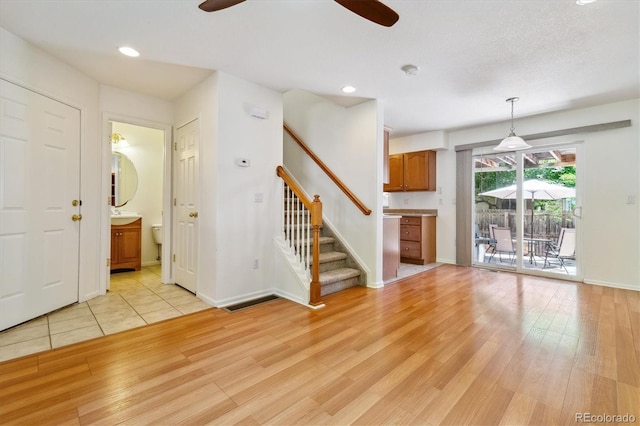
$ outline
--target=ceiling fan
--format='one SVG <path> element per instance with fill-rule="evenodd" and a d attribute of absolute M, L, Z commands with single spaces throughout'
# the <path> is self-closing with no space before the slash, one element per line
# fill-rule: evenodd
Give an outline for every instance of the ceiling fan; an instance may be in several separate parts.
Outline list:
<path fill-rule="evenodd" d="M 390 8 L 378 0 L 334 0 L 339 4 L 362 17 L 373 22 L 383 26 L 390 27 L 398 21 L 399 15 Z M 246 0 L 206 0 L 198 6 L 202 10 L 208 12 L 218 11 L 238 4 Z"/>

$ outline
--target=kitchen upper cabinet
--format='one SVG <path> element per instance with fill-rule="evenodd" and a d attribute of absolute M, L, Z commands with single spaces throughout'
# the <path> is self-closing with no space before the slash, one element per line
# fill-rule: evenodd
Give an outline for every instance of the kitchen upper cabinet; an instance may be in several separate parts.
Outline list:
<path fill-rule="evenodd" d="M 413 191 L 436 191 L 436 152 L 431 150 L 422 151 L 390 155 L 389 158 L 389 183 L 384 185 L 384 192 Z"/>

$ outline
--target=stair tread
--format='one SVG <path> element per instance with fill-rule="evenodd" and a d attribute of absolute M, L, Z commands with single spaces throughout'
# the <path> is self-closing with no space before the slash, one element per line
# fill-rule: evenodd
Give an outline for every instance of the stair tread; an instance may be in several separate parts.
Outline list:
<path fill-rule="evenodd" d="M 319 280 L 321 284 L 329 284 L 338 281 L 344 280 L 362 275 L 359 270 L 351 268 L 339 268 L 329 271 L 319 273 Z"/>
<path fill-rule="evenodd" d="M 322 263 L 330 262 L 340 260 L 346 259 L 348 257 L 346 253 L 332 251 L 334 252 L 331 252 L 319 253 L 319 262 Z"/>

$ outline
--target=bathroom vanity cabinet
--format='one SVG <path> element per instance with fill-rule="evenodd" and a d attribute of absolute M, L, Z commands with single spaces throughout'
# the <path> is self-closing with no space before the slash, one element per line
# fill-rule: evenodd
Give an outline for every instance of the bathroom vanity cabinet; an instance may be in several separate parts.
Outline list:
<path fill-rule="evenodd" d="M 125 269 L 141 270 L 141 231 L 142 219 L 140 218 L 131 223 L 123 225 L 111 225 L 111 259 L 110 270 Z"/>

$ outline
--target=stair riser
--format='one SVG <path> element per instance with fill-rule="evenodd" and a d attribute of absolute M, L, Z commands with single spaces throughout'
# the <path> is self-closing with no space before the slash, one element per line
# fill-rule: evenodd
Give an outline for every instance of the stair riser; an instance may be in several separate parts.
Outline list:
<path fill-rule="evenodd" d="M 333 248 L 333 243 L 331 242 L 327 243 L 320 243 L 320 253 L 325 253 L 334 251 Z M 306 247 L 302 247 L 300 251 L 304 251 Z M 312 249 L 312 244 L 310 247 L 310 252 Z"/>
<path fill-rule="evenodd" d="M 322 285 L 321 290 L 321 296 L 323 296 L 343 290 L 352 287 L 359 286 L 358 277 L 354 277 L 345 280 L 333 282 L 333 283 Z"/>
<path fill-rule="evenodd" d="M 342 268 L 346 267 L 346 261 L 343 259 L 339 260 L 329 262 L 321 263 L 320 265 L 319 272 L 325 272 L 340 268 Z"/>

